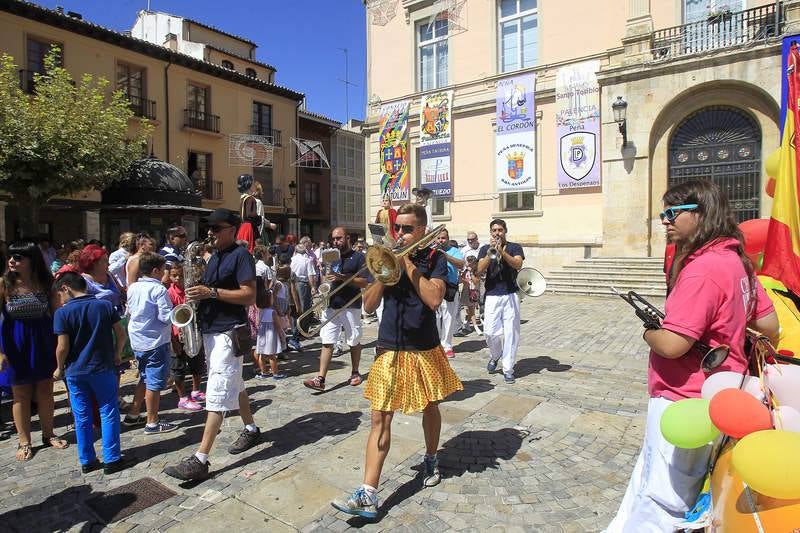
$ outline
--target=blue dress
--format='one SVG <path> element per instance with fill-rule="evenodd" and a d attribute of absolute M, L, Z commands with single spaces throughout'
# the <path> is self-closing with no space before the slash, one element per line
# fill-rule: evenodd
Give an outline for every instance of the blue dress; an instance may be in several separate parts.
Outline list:
<path fill-rule="evenodd" d="M 7 297 L 2 312 L 2 325 L 0 329 L 0 350 L 7 356 L 9 364 L 0 373 L 0 386 L 31 384 L 51 377 L 56 367 L 55 348 L 55 339 L 48 295 L 43 292 L 17 294 Z"/>

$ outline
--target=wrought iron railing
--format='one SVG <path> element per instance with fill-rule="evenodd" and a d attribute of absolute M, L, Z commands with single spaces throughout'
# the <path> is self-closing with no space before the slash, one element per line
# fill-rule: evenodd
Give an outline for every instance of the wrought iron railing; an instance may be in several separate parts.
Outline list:
<path fill-rule="evenodd" d="M 156 101 L 145 99 L 138 96 L 130 95 L 126 95 L 129 102 L 130 108 L 133 112 L 135 116 L 141 117 L 153 120 L 156 118 Z"/>
<path fill-rule="evenodd" d="M 223 199 L 223 182 L 218 181 L 207 180 L 204 188 L 203 195 L 205 199 L 210 200 L 219 201 Z"/>
<path fill-rule="evenodd" d="M 282 207 L 283 205 L 282 198 L 283 200 L 283 191 L 278 188 L 272 188 L 268 189 L 264 189 L 261 197 L 262 203 L 266 206 L 275 206 Z"/>
<path fill-rule="evenodd" d="M 274 146 L 282 146 L 281 131 L 273 128 L 270 128 L 264 125 L 252 124 L 251 127 L 251 135 L 260 135 L 272 137 Z"/>
<path fill-rule="evenodd" d="M 724 48 L 739 46 L 757 42 L 782 34 L 785 26 L 785 16 L 781 3 L 760 6 L 737 12 L 723 11 L 711 14 L 704 20 L 655 31 L 652 36 L 651 48 L 654 60 L 662 60 Z"/>
<path fill-rule="evenodd" d="M 220 129 L 220 116 L 215 115 L 192 109 L 184 109 L 184 127 L 188 127 L 196 129 L 219 133 Z"/>

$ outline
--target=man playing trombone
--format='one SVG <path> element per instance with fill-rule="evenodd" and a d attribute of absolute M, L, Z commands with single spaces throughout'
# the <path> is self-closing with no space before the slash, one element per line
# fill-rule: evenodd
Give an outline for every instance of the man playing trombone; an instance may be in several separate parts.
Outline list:
<path fill-rule="evenodd" d="M 495 373 L 498 361 L 502 359 L 502 367 L 505 383 L 514 384 L 514 368 L 520 335 L 520 310 L 517 292 L 516 273 L 522 266 L 524 259 L 523 249 L 520 245 L 506 240 L 507 229 L 506 222 L 501 219 L 495 219 L 490 224 L 490 243 L 481 247 L 478 256 L 478 274 L 486 273 L 485 286 L 484 332 L 490 353 L 487 369 L 489 373 Z"/>
<path fill-rule="evenodd" d="M 387 265 L 388 261 L 378 261 L 380 274 L 371 269 L 377 280 L 364 293 L 364 306 L 367 312 L 375 311 L 382 297 L 384 301 L 384 315 L 380 324 L 375 361 L 370 371 L 365 393 L 371 404 L 371 430 L 367 441 L 364 483 L 346 498 L 332 502 L 334 507 L 348 514 L 371 518 L 377 517 L 377 494 L 382 467 L 390 447 L 393 412 L 399 409 L 406 413 L 423 411 L 422 422 L 426 448 L 423 466 L 423 485 L 430 488 L 440 482 L 437 454 L 441 424 L 438 402 L 463 387 L 451 367 L 440 344 L 435 312 L 443 300 L 447 275 L 447 261 L 440 251 L 424 247 L 416 250 L 413 243 L 430 244 L 435 236 L 424 234 L 428 220 L 423 205 L 407 204 L 400 207 L 394 228 L 404 247 L 396 256 L 399 273 Z M 387 279 L 391 273 L 399 274 L 399 280 L 393 284 Z"/>
<path fill-rule="evenodd" d="M 315 378 L 306 380 L 302 383 L 307 387 L 319 391 L 324 391 L 326 374 L 333 354 L 333 348 L 339 338 L 340 330 L 344 329 L 346 341 L 350 348 L 352 371 L 349 381 L 352 386 L 360 385 L 362 381 L 359 371 L 359 365 L 361 353 L 361 298 L 355 299 L 348 308 L 333 318 L 333 315 L 369 284 L 365 273 L 356 277 L 346 287 L 339 290 L 332 296 L 321 318 L 324 324 L 320 331 L 322 344 L 319 373 Z M 365 262 L 365 256 L 351 247 L 350 239 L 343 227 L 336 227 L 331 234 L 332 245 L 340 251 L 340 261 L 332 266 L 333 272 L 323 276 L 323 282 L 330 284 L 331 292 L 345 280 L 363 269 Z"/>

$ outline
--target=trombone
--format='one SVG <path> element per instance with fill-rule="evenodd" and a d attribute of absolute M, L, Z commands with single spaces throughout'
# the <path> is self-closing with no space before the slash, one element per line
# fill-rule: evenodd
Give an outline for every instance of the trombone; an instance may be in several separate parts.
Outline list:
<path fill-rule="evenodd" d="M 403 247 L 394 249 L 379 245 L 373 245 L 367 249 L 365 260 L 365 266 L 345 280 L 334 289 L 328 291 L 325 298 L 319 300 L 297 318 L 298 329 L 302 335 L 308 338 L 315 336 L 322 327 L 334 319 L 362 296 L 361 290 L 347 302 L 330 317 L 307 330 L 301 325 L 308 315 L 319 313 L 321 315 L 331 298 L 364 272 L 368 270 L 375 280 L 389 286 L 397 284 L 401 277 L 403 271 L 399 260 L 421 248 L 427 248 L 445 228 L 445 224 L 441 224 L 416 241 Z"/>

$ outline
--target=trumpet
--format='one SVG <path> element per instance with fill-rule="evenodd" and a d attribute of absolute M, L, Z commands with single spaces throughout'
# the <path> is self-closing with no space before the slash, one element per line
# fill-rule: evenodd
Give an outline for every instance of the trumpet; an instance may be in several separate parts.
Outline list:
<path fill-rule="evenodd" d="M 417 241 L 397 249 L 391 249 L 378 245 L 374 245 L 368 248 L 365 259 L 365 266 L 345 280 L 334 289 L 328 291 L 326 298 L 321 299 L 297 318 L 298 328 L 301 334 L 309 338 L 315 336 L 323 326 L 333 320 L 363 295 L 361 290 L 326 320 L 306 330 L 302 325 L 308 315 L 319 313 L 322 306 L 327 307 L 327 303 L 333 296 L 346 287 L 367 269 L 376 281 L 388 286 L 396 285 L 401 278 L 403 270 L 400 260 L 404 257 L 422 248 L 428 248 L 446 226 L 442 224 L 427 233 Z"/>
<path fill-rule="evenodd" d="M 626 294 L 622 294 L 613 286 L 611 286 L 611 292 L 620 297 L 635 309 L 636 314 L 648 329 L 661 329 L 661 322 L 665 317 L 664 313 L 634 291 L 630 291 Z M 697 349 L 700 353 L 704 354 L 701 363 L 701 367 L 703 371 L 708 373 L 721 365 L 729 355 L 730 349 L 729 345 L 721 344 L 713 348 L 701 342 L 695 342 L 693 347 Z"/>

